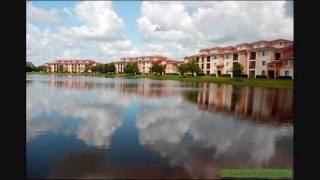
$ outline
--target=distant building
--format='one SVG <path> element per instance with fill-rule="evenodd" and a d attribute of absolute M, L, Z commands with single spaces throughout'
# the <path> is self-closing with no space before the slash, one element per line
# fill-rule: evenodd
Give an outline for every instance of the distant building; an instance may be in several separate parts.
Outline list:
<path fill-rule="evenodd" d="M 151 73 L 151 68 L 154 64 L 158 64 L 163 66 L 165 70 L 165 73 L 178 73 L 178 68 L 179 64 L 183 63 L 182 61 L 174 60 L 168 58 L 163 56 L 140 56 L 136 57 L 125 57 L 120 59 L 120 61 L 114 62 L 113 63 L 115 64 L 117 73 L 123 73 L 124 71 L 124 67 L 129 63 L 137 63 L 138 67 L 140 72 L 144 74 L 147 73 Z"/>
<path fill-rule="evenodd" d="M 222 47 L 218 47 L 203 49 L 199 50 L 199 54 L 184 57 L 184 63 L 190 62 L 189 61 L 194 58 L 199 65 L 201 71 L 207 75 L 216 74 L 216 76 L 220 76 L 223 74 L 230 74 L 232 77 L 232 72 L 233 64 L 237 62 L 241 64 L 243 68 L 243 72 L 249 76 L 254 78 L 258 75 L 264 75 L 271 79 L 275 78 L 279 76 L 291 76 L 293 80 L 293 42 L 288 40 L 280 39 L 270 41 L 259 41 L 251 43 L 247 43 L 239 44 L 235 46 Z"/>
<path fill-rule="evenodd" d="M 26 66 L 30 67 L 34 67 L 34 64 L 32 62 L 28 62 L 27 60 L 26 65 Z"/>
<path fill-rule="evenodd" d="M 94 67 L 100 64 L 92 60 L 55 60 L 54 62 L 50 63 L 46 63 L 44 66 L 46 67 L 46 71 L 49 72 L 57 72 L 59 71 L 59 67 L 61 64 L 63 68 L 63 72 L 78 73 L 82 73 L 86 70 L 89 72 L 91 72 L 92 67 Z"/>

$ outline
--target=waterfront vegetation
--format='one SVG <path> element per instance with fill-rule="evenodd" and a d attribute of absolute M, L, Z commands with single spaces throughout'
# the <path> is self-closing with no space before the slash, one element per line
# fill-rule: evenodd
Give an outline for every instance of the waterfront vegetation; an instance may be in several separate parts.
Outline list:
<path fill-rule="evenodd" d="M 229 84 L 238 85 L 251 86 L 260 87 L 281 88 L 293 88 L 293 80 L 281 79 L 265 79 L 245 78 L 239 77 L 235 78 L 229 77 L 225 77 L 203 76 L 192 76 L 182 75 L 184 76 L 176 75 L 167 75 L 145 74 L 126 74 L 104 73 L 57 73 L 35 72 L 30 72 L 28 73 L 35 74 L 42 74 L 49 75 L 47 74 L 62 75 L 73 75 L 90 76 L 94 76 L 112 78 L 118 77 L 127 78 L 147 78 L 161 80 L 177 80 L 182 81 L 205 82 L 214 83 Z"/>

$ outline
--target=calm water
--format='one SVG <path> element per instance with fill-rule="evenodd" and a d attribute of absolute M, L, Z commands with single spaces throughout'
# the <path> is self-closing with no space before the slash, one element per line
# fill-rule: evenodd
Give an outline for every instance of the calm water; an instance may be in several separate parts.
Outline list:
<path fill-rule="evenodd" d="M 171 81 L 161 81 L 146 79 L 130 79 L 65 76 L 27 75 L 27 117 L 26 121 L 27 129 L 27 177 L 72 178 L 218 178 L 220 168 L 293 168 L 293 90 L 285 89 L 256 88 L 214 84 Z"/>

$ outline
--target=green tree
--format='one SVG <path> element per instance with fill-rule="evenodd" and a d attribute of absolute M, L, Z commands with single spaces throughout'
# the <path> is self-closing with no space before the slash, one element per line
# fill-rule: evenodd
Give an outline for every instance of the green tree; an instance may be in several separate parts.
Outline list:
<path fill-rule="evenodd" d="M 92 72 L 97 73 L 102 73 L 103 71 L 103 65 L 98 65 L 92 68 Z"/>
<path fill-rule="evenodd" d="M 98 65 L 97 68 L 97 73 L 102 73 L 103 69 L 102 65 Z"/>
<path fill-rule="evenodd" d="M 151 68 L 151 72 L 156 73 L 161 75 L 164 71 L 164 67 L 158 64 L 154 64 Z"/>
<path fill-rule="evenodd" d="M 187 67 L 188 67 L 188 71 L 192 73 L 192 74 L 197 73 L 195 74 L 199 74 L 201 70 L 198 64 L 197 64 L 195 59 L 192 59 L 192 60 L 188 62 Z"/>
<path fill-rule="evenodd" d="M 109 66 L 109 72 L 113 72 L 112 73 L 116 72 L 116 67 L 114 63 L 110 63 Z"/>
<path fill-rule="evenodd" d="M 138 66 L 137 63 L 129 63 L 125 66 L 124 71 L 125 73 L 130 74 L 135 74 L 139 72 Z"/>
<path fill-rule="evenodd" d="M 238 77 L 242 74 L 243 68 L 241 64 L 237 62 L 233 64 L 233 70 L 232 68 L 233 77 Z"/>
<path fill-rule="evenodd" d="M 105 64 L 104 66 L 103 64 L 103 72 L 101 73 L 108 73 L 109 71 L 109 64 Z"/>
<path fill-rule="evenodd" d="M 39 71 L 46 72 L 47 68 L 47 67 L 43 65 L 44 66 L 40 66 L 39 69 Z"/>
<path fill-rule="evenodd" d="M 64 69 L 62 64 L 61 63 L 58 67 L 58 72 L 63 72 L 63 68 Z"/>
<path fill-rule="evenodd" d="M 32 69 L 33 72 L 38 72 L 38 70 L 39 68 L 35 66 L 33 66 Z"/>
<path fill-rule="evenodd" d="M 187 64 L 181 64 L 178 68 L 179 73 L 182 75 L 183 75 L 189 71 L 188 66 Z"/>
<path fill-rule="evenodd" d="M 93 73 L 97 73 L 97 66 L 92 67 L 91 69 Z"/>
<path fill-rule="evenodd" d="M 32 67 L 30 66 L 26 66 L 26 72 L 32 72 Z"/>

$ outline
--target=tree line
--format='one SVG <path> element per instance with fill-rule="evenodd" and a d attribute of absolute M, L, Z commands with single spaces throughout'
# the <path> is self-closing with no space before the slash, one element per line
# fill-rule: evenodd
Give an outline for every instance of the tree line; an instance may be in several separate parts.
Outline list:
<path fill-rule="evenodd" d="M 185 64 L 181 64 L 178 68 L 179 73 L 182 75 L 187 74 L 185 73 L 189 73 L 193 74 L 196 73 L 198 75 L 200 74 L 201 70 L 199 66 L 193 58 L 192 60 Z"/>
<path fill-rule="evenodd" d="M 39 67 L 35 66 L 26 66 L 26 70 L 25 68 L 26 72 L 36 72 L 45 71 L 46 67 L 44 66 L 37 66 Z"/>
<path fill-rule="evenodd" d="M 114 73 L 116 72 L 116 68 L 115 64 L 111 63 L 109 64 L 98 65 L 94 67 L 91 68 L 93 69 L 91 69 L 93 73 Z"/>

